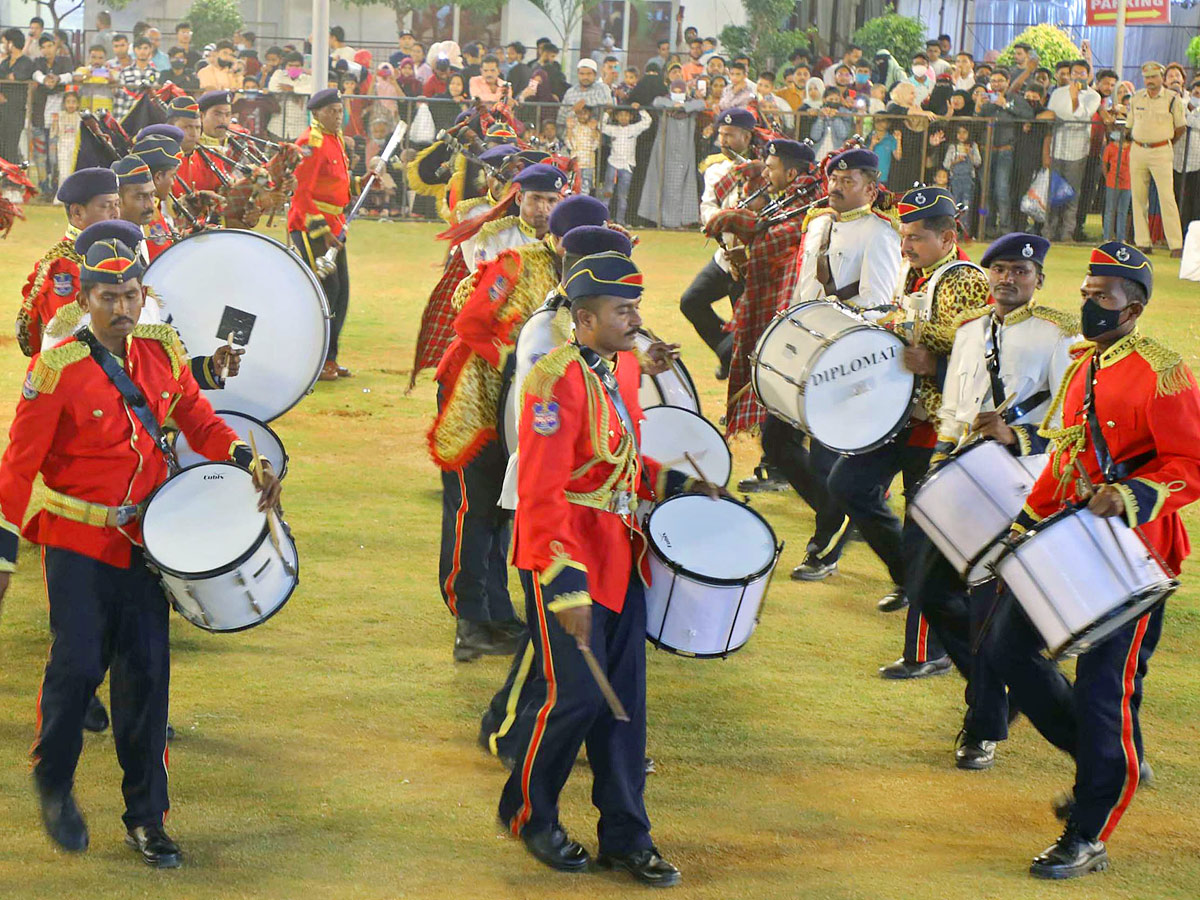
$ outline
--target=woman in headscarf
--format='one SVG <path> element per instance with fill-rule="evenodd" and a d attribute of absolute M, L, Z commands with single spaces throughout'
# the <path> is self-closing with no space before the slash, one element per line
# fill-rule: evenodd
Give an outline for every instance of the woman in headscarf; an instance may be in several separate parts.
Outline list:
<path fill-rule="evenodd" d="M 670 83 L 668 95 L 656 97 L 652 103 L 655 108 L 664 110 L 646 168 L 646 177 L 638 208 L 638 215 L 662 227 L 675 228 L 693 226 L 699 221 L 698 173 L 695 146 L 696 114 L 705 109 L 706 101 L 700 98 L 689 98 L 685 81 L 677 80 Z"/>
<path fill-rule="evenodd" d="M 646 66 L 643 74 L 635 88 L 631 91 L 628 100 L 630 106 L 647 107 L 652 106 L 656 98 L 663 96 L 667 93 L 667 86 L 664 82 L 660 64 L 657 60 L 651 60 Z"/>
<path fill-rule="evenodd" d="M 448 128 L 452 126 L 459 113 L 468 108 L 468 102 L 469 98 L 466 93 L 465 82 L 460 72 L 453 72 L 448 76 L 446 90 L 436 97 L 436 102 L 429 104 L 435 123 L 439 130 Z"/>
<path fill-rule="evenodd" d="M 890 94 L 891 101 L 884 112 L 898 125 L 892 125 L 893 131 L 897 126 L 901 132 L 901 159 L 894 161 L 889 181 L 900 193 L 922 178 L 922 146 L 933 113 L 924 109 L 917 103 L 915 89 L 911 83 L 902 80 L 893 87 Z"/>
<path fill-rule="evenodd" d="M 405 97 L 422 96 L 423 83 L 416 77 L 414 60 L 410 57 L 404 57 L 397 63 L 398 75 L 396 82 Z"/>
<path fill-rule="evenodd" d="M 372 121 L 382 118 L 395 122 L 399 114 L 399 104 L 398 99 L 382 99 L 386 98 L 398 98 L 403 96 L 402 92 L 395 76 L 395 70 L 390 64 L 385 62 L 379 66 L 377 72 L 372 93 L 378 98 L 372 103 L 368 113 L 368 120 Z"/>

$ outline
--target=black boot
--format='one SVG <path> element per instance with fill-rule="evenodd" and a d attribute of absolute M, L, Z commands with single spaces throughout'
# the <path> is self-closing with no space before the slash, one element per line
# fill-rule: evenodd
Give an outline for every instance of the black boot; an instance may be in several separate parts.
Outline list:
<path fill-rule="evenodd" d="M 179 847 L 166 833 L 161 825 L 136 826 L 128 831 L 125 841 L 128 846 L 140 852 L 145 863 L 156 868 L 175 868 L 181 865 L 181 852 Z"/>
<path fill-rule="evenodd" d="M 955 752 L 956 766 L 961 769 L 970 770 L 980 770 L 991 768 L 995 762 L 996 741 L 972 738 L 963 730 L 959 735 Z"/>
<path fill-rule="evenodd" d="M 97 696 L 93 694 L 86 709 L 83 721 L 83 728 L 88 731 L 96 733 L 102 733 L 108 728 L 110 721 L 106 708 Z"/>
<path fill-rule="evenodd" d="M 547 866 L 558 871 L 569 872 L 580 872 L 585 870 L 590 862 L 590 856 L 584 847 L 570 838 L 562 827 L 556 824 L 547 829 L 531 835 L 522 834 L 522 839 L 531 855 Z"/>
<path fill-rule="evenodd" d="M 1064 879 L 1076 877 L 1095 871 L 1102 871 L 1108 868 L 1108 858 L 1104 843 L 1099 841 L 1093 841 L 1082 835 L 1074 823 L 1069 823 L 1057 842 L 1034 859 L 1030 868 L 1030 874 L 1038 878 L 1053 879 Z"/>
<path fill-rule="evenodd" d="M 40 784 L 35 775 L 34 782 L 40 804 L 42 820 L 47 834 L 54 842 L 67 851 L 76 853 L 85 851 L 90 843 L 86 823 L 75 802 L 71 787 L 45 787 Z"/>
<path fill-rule="evenodd" d="M 927 661 L 923 663 L 910 663 L 902 658 L 879 669 L 880 676 L 886 679 L 898 680 L 915 679 L 945 674 L 953 669 L 952 662 L 948 656 L 943 656 L 936 659 Z"/>

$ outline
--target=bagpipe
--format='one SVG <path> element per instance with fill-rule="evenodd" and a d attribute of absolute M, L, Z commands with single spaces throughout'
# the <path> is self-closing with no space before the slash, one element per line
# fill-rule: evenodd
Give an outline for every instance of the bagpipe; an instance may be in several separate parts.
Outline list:
<path fill-rule="evenodd" d="M 14 164 L 0 157 L 0 185 L 6 195 L 15 192 L 19 193 L 19 199 L 8 196 L 0 196 L 0 238 L 7 238 L 17 219 L 26 219 L 22 206 L 38 194 L 37 188 L 26 174 L 27 164 Z"/>

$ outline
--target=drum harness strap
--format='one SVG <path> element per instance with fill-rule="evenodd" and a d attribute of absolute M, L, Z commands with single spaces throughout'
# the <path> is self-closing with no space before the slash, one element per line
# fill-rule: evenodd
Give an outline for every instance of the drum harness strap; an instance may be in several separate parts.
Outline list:
<path fill-rule="evenodd" d="M 1098 370 L 1097 360 L 1094 356 L 1090 364 L 1085 388 L 1084 409 L 1097 463 L 1105 482 L 1111 484 L 1121 481 L 1156 457 L 1156 451 L 1151 450 L 1119 463 L 1114 461 L 1101 429 L 1095 410 L 1094 386 Z"/>
<path fill-rule="evenodd" d="M 646 477 L 646 467 L 636 437 L 633 420 L 620 394 L 617 379 L 599 355 L 592 349 L 581 344 L 576 344 L 586 365 L 596 374 L 617 411 L 626 430 L 630 436 L 638 460 L 639 478 L 646 486 L 651 495 L 654 496 L 653 488 Z M 622 497 L 626 492 L 619 492 L 616 496 L 615 511 L 619 514 L 628 514 L 632 507 L 629 495 Z"/>
<path fill-rule="evenodd" d="M 990 346 L 984 354 L 990 380 L 993 404 L 996 409 L 1000 409 L 1007 397 L 1000 372 L 1000 358 L 999 321 L 992 315 L 990 325 Z M 1006 424 L 1010 424 L 1038 407 L 1052 397 L 1052 393 L 1046 388 L 1027 398 L 1024 402 L 1008 407 L 1000 417 Z"/>
<path fill-rule="evenodd" d="M 845 302 L 859 294 L 860 278 L 838 289 L 834 281 L 829 260 L 829 251 L 832 235 L 834 222 L 831 221 L 824 235 L 818 251 L 816 263 L 816 276 L 824 291 L 826 298 L 839 300 Z"/>

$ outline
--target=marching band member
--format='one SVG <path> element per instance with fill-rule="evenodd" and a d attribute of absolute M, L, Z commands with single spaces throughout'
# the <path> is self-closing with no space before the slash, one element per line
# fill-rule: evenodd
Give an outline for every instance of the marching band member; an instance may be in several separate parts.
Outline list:
<path fill-rule="evenodd" d="M 720 246 L 681 296 L 680 309 L 704 341 L 718 357 L 720 373 L 727 377 L 732 356 L 732 335 L 727 333 L 725 324 L 711 307 L 726 296 L 735 307 L 742 291 L 742 283 L 732 273 L 726 250 Z M 704 186 L 700 204 L 702 230 L 719 210 L 737 208 L 742 200 L 741 181 L 732 174 L 735 166 L 732 154 L 753 159 L 752 140 L 756 123 L 753 112 L 735 107 L 724 111 L 717 119 L 717 142 L 722 152 L 703 169 Z"/>
<path fill-rule="evenodd" d="M 83 229 L 97 222 L 117 218 L 119 214 L 118 180 L 114 171 L 102 168 L 85 168 L 72 173 L 62 180 L 55 198 L 63 204 L 67 219 L 66 234 L 38 262 L 22 290 L 23 301 L 16 322 L 17 342 L 26 356 L 33 356 L 41 350 L 43 330 L 59 309 L 75 300 L 79 289 L 79 266 L 81 259 L 73 245 Z"/>
<path fill-rule="evenodd" d="M 811 210 L 805 221 L 799 276 L 791 302 L 796 303 L 827 299 L 864 311 L 874 319 L 890 309 L 901 262 L 899 239 L 894 219 L 874 206 L 881 187 L 878 182 L 879 158 L 870 150 L 850 149 L 834 156 L 827 161 L 828 204 Z M 793 483 L 815 513 L 814 533 L 807 543 L 805 558 L 791 573 L 793 580 L 820 581 L 834 574 L 849 532 L 847 515 L 829 494 L 828 478 L 839 456 L 810 436 L 806 448 L 798 435 L 779 420 L 768 419 L 770 433 L 764 432 Z"/>
<path fill-rule="evenodd" d="M 230 459 L 248 468 L 252 463 L 250 450 L 214 413 L 193 380 L 176 333 L 169 325 L 136 326 L 144 299 L 138 255 L 119 238 L 123 233 L 136 243 L 141 232 L 126 222 L 103 222 L 86 228 L 77 238 L 81 281 L 77 300 L 91 316 L 89 330 L 59 346 L 33 356 L 0 465 L 0 570 L 0 598 L 6 591 L 15 567 L 19 534 L 42 546 L 53 641 L 39 699 L 39 727 L 34 746 L 34 780 L 47 833 L 62 848 L 79 853 L 88 847 L 88 830 L 72 794 L 85 708 L 110 666 L 113 730 L 124 779 L 126 842 L 154 867 L 179 866 L 180 849 L 162 828 L 167 808 L 166 734 L 169 669 L 168 606 L 157 577 L 146 566 L 140 543 L 140 506 L 168 474 L 157 432 L 169 413 L 195 447 L 212 459 Z M 277 504 L 281 488 L 265 460 L 257 461 L 263 475 L 260 510 Z M 45 506 L 22 528 L 34 480 L 40 472 L 47 488 Z"/>
<path fill-rule="evenodd" d="M 143 248 L 147 263 L 151 262 L 177 239 L 176 220 L 168 208 L 174 201 L 173 191 L 175 178 L 183 161 L 182 143 L 184 132 L 173 125 L 152 125 L 138 132 L 131 154 L 144 162 L 151 172 L 154 189 L 154 214 L 149 224 L 143 227 L 145 237 Z"/>
<path fill-rule="evenodd" d="M 1135 247 L 1111 241 L 1093 250 L 1081 291 L 1082 332 L 1088 343 L 1074 348 L 1074 359 L 1054 398 L 1043 430 L 1053 443 L 1049 465 L 1042 471 L 1013 527 L 1014 537 L 1069 504 L 1085 503 L 1093 515 L 1125 519 L 1174 577 L 1191 549 L 1180 512 L 1200 495 L 1200 394 L 1194 376 L 1178 354 L 1137 331 L 1154 289 L 1151 262 Z M 1139 722 L 1143 679 L 1162 630 L 1164 607 L 1162 603 L 1078 657 L 1074 685 L 1040 651 L 1045 646 L 1007 589 L 987 648 L 988 658 L 1009 686 L 1012 698 L 1044 737 L 1076 760 L 1074 795 L 1055 809 L 1067 824 L 1059 840 L 1032 861 L 1030 873 L 1040 878 L 1068 878 L 1107 868 L 1107 844 L 1138 788 L 1143 752 Z M 1075 477 L 1081 465 L 1089 483 Z"/>
<path fill-rule="evenodd" d="M 988 295 L 988 278 L 958 247 L 954 200 L 948 191 L 937 188 L 916 188 L 903 195 L 897 205 L 900 221 L 901 248 L 909 267 L 903 281 L 901 303 L 905 324 L 913 323 L 913 345 L 903 349 L 904 366 L 919 376 L 917 397 L 908 423 L 893 439 L 869 453 L 840 457 L 830 473 L 829 490 L 875 553 L 882 559 L 897 589 L 879 604 L 882 611 L 902 608 L 912 597 L 905 580 L 915 574 L 909 561 L 920 530 L 905 517 L 904 527 L 886 504 L 885 493 L 897 474 L 902 474 L 906 498 L 929 468 L 936 440 L 936 425 L 946 361 L 952 348 L 957 320 L 967 310 L 983 305 Z M 879 670 L 886 678 L 912 678 L 948 672 L 951 664 L 918 609 L 909 617 L 903 658 Z"/>
<path fill-rule="evenodd" d="M 547 231 L 549 217 L 567 185 L 567 176 L 554 166 L 540 163 L 526 167 L 511 180 L 520 188 L 517 198 L 518 211 L 516 215 L 505 216 L 484 224 L 475 235 L 462 242 L 463 257 L 471 271 L 497 257 L 503 250 L 512 249 L 542 240 Z"/>
<path fill-rule="evenodd" d="M 992 303 L 965 313 L 957 330 L 946 371 L 934 463 L 951 453 L 969 431 L 1003 444 L 1016 456 L 1044 454 L 1047 442 L 1037 431 L 1071 360 L 1068 348 L 1079 339 L 1079 317 L 1034 302 L 1034 295 L 1044 282 L 1043 265 L 1050 242 L 1036 234 L 1012 233 L 993 241 L 980 261 L 988 273 Z M 1006 689 L 979 655 L 972 655 L 972 644 L 995 594 L 994 581 L 969 591 L 959 574 L 925 538 L 911 561 L 916 576 L 914 591 L 921 610 L 954 663 L 967 680 L 967 710 L 955 755 L 957 767 L 976 771 L 994 764 L 996 743 L 1006 739 L 1009 716 Z"/>
<path fill-rule="evenodd" d="M 539 360 L 527 379 L 520 425 L 519 492 L 514 557 L 526 595 L 526 614 L 534 638 L 533 682 L 541 701 L 535 725 L 501 794 L 499 817 L 537 860 L 558 871 L 581 872 L 591 863 L 587 849 L 569 837 L 558 816 L 558 798 L 585 740 L 594 780 L 592 798 L 600 813 L 598 867 L 629 871 L 638 881 L 663 888 L 679 883 L 681 873 L 654 848 L 644 803 L 646 718 L 645 615 L 646 543 L 634 514 L 639 498 L 664 497 L 688 485 L 682 475 L 641 457 L 637 444 L 643 415 L 637 398 L 641 372 L 634 352 L 643 277 L 631 260 L 612 252 L 582 258 L 564 277 L 577 338 Z M 583 646 L 590 648 L 629 716 L 629 722 L 616 721 L 583 659 Z M 701 485 L 714 497 L 717 488 Z"/>
<path fill-rule="evenodd" d="M 442 534 L 439 576 L 443 599 L 456 621 L 454 660 L 468 662 L 483 654 L 507 655 L 515 652 L 524 628 L 514 615 L 508 589 L 507 555 L 511 526 L 511 515 L 498 505 L 507 463 L 497 432 L 503 373 L 521 326 L 560 279 L 559 240 L 574 226 L 604 223 L 609 213 L 602 201 L 576 194 L 558 203 L 551 213 L 548 232 L 538 242 L 505 251 L 467 277 L 455 292 L 456 337 L 437 368 L 438 414 L 428 434 L 431 456 L 442 472 L 443 495 Z M 524 191 L 548 195 L 566 188 L 565 175 L 552 167 L 535 166 L 525 170 Z"/>
<path fill-rule="evenodd" d="M 196 102 L 200 125 L 200 134 L 197 141 L 197 149 L 192 155 L 189 184 L 193 190 L 207 190 L 217 192 L 224 184 L 219 172 L 227 177 L 231 175 L 229 165 L 214 157 L 203 153 L 204 149 L 210 149 L 228 157 L 227 139 L 232 115 L 233 93 L 228 91 L 214 90 L 201 95 Z"/>

